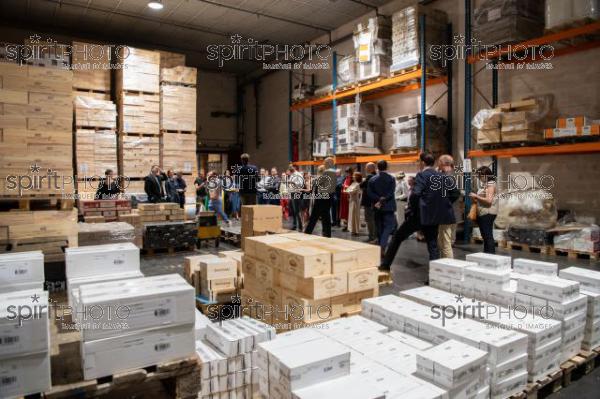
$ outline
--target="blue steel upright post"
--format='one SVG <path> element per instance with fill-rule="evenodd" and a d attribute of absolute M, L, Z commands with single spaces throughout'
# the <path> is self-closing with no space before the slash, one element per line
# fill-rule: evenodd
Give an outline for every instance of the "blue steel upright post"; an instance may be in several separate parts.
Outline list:
<path fill-rule="evenodd" d="M 465 76 L 464 127 L 464 159 L 467 160 L 471 145 L 471 129 L 472 95 L 472 68 L 469 62 L 469 57 L 471 53 L 470 49 L 467 47 L 465 58 Z M 463 168 L 464 180 L 465 202 L 464 234 L 464 238 L 467 243 L 471 241 L 471 223 L 467 216 L 470 210 L 471 204 L 471 199 L 469 196 L 471 189 L 471 171 Z M 471 44 L 471 19 L 472 15 L 471 0 L 465 0 L 465 40 L 468 46 Z"/>
<path fill-rule="evenodd" d="M 421 79 L 421 104 L 420 108 L 421 112 L 420 122 L 421 126 L 420 135 L 421 143 L 420 148 L 421 152 L 424 152 L 426 148 L 426 81 L 427 77 L 426 70 L 427 72 L 426 42 L 425 34 L 426 14 L 419 15 L 419 38 L 420 42 L 419 45 L 420 49 Z"/>
<path fill-rule="evenodd" d="M 336 152 L 337 142 L 337 101 L 335 97 L 335 93 L 337 88 L 337 54 L 334 50 L 332 57 L 332 92 L 334 96 L 332 102 L 332 153 L 335 157 Z"/>

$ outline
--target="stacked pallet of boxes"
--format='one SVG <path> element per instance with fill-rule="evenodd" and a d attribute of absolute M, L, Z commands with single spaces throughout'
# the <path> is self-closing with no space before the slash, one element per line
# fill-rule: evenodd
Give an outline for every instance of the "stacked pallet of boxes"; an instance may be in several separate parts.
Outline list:
<path fill-rule="evenodd" d="M 163 169 L 182 173 L 188 187 L 192 188 L 194 179 L 197 174 L 197 168 L 196 149 L 197 145 L 196 134 L 196 90 L 197 72 L 196 68 L 178 66 L 171 68 L 161 68 L 160 105 L 160 127 L 161 131 L 160 154 L 160 161 Z M 196 200 L 192 196 L 188 196 L 190 200 Z"/>
<path fill-rule="evenodd" d="M 93 218 L 102 218 L 103 222 L 117 221 L 119 215 L 131 213 L 131 202 L 128 200 L 84 200 L 79 202 L 80 211 L 86 222 L 91 221 L 89 222 L 98 221 Z"/>
<path fill-rule="evenodd" d="M 442 11 L 430 9 L 420 5 L 415 5 L 396 12 L 392 15 L 392 64 L 390 68 L 391 72 L 399 72 L 416 66 L 421 64 L 420 41 L 420 17 L 425 16 L 426 63 L 428 67 L 442 67 L 441 58 L 432 53 L 432 45 L 438 45 L 447 43 L 447 28 L 448 18 L 446 13 Z"/>
<path fill-rule="evenodd" d="M 581 115 L 580 116 L 557 118 L 555 128 L 548 128 L 544 129 L 544 136 L 546 140 L 571 140 L 575 138 L 584 139 L 600 139 L 600 119 L 593 120 L 595 119 Z"/>
<path fill-rule="evenodd" d="M 195 354 L 195 320 L 194 289 L 177 274 L 158 276 L 83 285 L 79 287 L 78 303 L 82 310 L 78 319 L 83 327 L 81 351 L 84 379 L 92 379 L 112 375 L 125 370 L 148 367 L 177 359 L 186 358 Z M 129 309 L 125 324 L 118 322 L 118 314 Z M 93 313 L 92 309 L 102 309 L 102 314 Z M 94 328 L 99 325 L 102 329 Z"/>
<path fill-rule="evenodd" d="M 1 378 L 0 391 L 3 397 L 18 397 L 45 392 L 51 387 L 48 292 L 44 291 L 41 282 L 37 289 L 33 289 L 0 293 L 0 333 L 2 337 L 0 352 L 0 374 Z M 31 310 L 26 319 L 21 317 L 25 308 Z M 43 269 L 43 260 L 40 260 L 34 267 Z M 10 309 L 19 309 L 17 318 L 15 311 Z M 18 260 L 21 264 L 20 269 L 24 267 L 22 260 Z M 36 317 L 30 317 L 33 313 Z"/>
<path fill-rule="evenodd" d="M 554 250 L 564 251 L 575 256 L 579 253 L 588 254 L 592 256 L 598 256 L 597 253 L 600 252 L 600 229 L 597 225 L 595 225 L 583 228 L 582 229 L 562 234 L 558 234 L 553 237 Z"/>
<path fill-rule="evenodd" d="M 0 141 L 0 160 L 1 176 L 0 195 L 15 198 L 31 195 L 58 196 L 73 194 L 72 143 L 72 71 L 46 67 L 23 66 L 16 64 L 0 63 L 0 130 L 2 134 Z M 26 186 L 21 194 L 19 187 L 19 176 L 27 176 L 27 180 L 20 182 L 21 186 Z M 56 174 L 57 184 L 48 184 L 55 179 Z"/>
<path fill-rule="evenodd" d="M 140 218 L 141 223 L 145 224 L 149 222 L 168 221 L 185 221 L 185 216 L 184 212 L 179 206 L 179 204 L 173 203 L 164 203 L 154 204 L 147 203 L 143 204 L 138 204 L 137 212 Z"/>
<path fill-rule="evenodd" d="M 544 2 L 535 0 L 484 0 L 474 9 L 473 32 L 475 38 L 486 45 L 499 44 L 522 41 L 542 35 L 544 27 Z"/>
<path fill-rule="evenodd" d="M 196 295 L 200 295 L 204 297 L 209 301 L 214 301 L 221 302 L 219 299 L 226 295 L 230 296 L 236 292 L 238 285 L 238 267 L 235 260 L 214 255 L 199 255 L 184 258 L 184 275 L 190 284 L 196 288 Z"/>
<path fill-rule="evenodd" d="M 312 153 L 313 157 L 322 158 L 333 155 L 332 148 L 333 150 L 333 139 L 330 134 L 323 134 L 316 138 L 313 142 L 313 149 Z"/>
<path fill-rule="evenodd" d="M 548 30 L 565 29 L 579 22 L 585 22 L 600 18 L 600 11 L 596 0 L 546 0 L 545 15 L 545 28 Z"/>
<path fill-rule="evenodd" d="M 393 132 L 393 142 L 392 151 L 407 152 L 418 151 L 421 147 L 421 114 L 410 114 L 387 119 L 387 121 Z M 448 152 L 447 122 L 445 119 L 431 115 L 426 115 L 426 149 L 437 156 Z"/>
<path fill-rule="evenodd" d="M 159 93 L 160 53 L 152 51 L 129 48 L 129 55 L 122 60 L 125 67 L 116 71 L 116 93 L 118 116 L 118 147 L 119 173 L 133 180 L 140 180 L 148 174 L 153 165 L 159 165 L 159 139 L 160 127 L 159 122 L 160 98 Z M 127 191 L 136 192 L 141 187 L 130 183 Z"/>
<path fill-rule="evenodd" d="M 96 245 L 102 244 L 121 243 L 128 242 L 135 243 L 136 237 L 135 228 L 128 223 L 122 222 L 92 223 L 89 223 L 78 223 L 78 236 L 79 246 Z"/>
<path fill-rule="evenodd" d="M 381 107 L 374 103 L 369 102 L 357 104 L 358 103 L 345 104 L 337 107 L 337 141 L 336 154 L 380 154 L 381 150 L 379 148 L 382 132 L 384 132 L 384 122 L 381 116 Z"/>
<path fill-rule="evenodd" d="M 72 42 L 73 96 L 75 124 L 74 138 L 75 162 L 78 177 L 77 190 L 80 198 L 89 197 L 98 187 L 91 179 L 97 180 L 104 175 L 105 169 L 112 169 L 117 175 L 118 171 L 117 152 L 117 137 L 116 132 L 117 114 L 116 105 L 110 99 L 111 86 L 110 77 L 111 50 L 109 46 L 80 42 Z"/>
<path fill-rule="evenodd" d="M 198 398 L 204 399 L 231 398 L 251 399 L 255 392 L 259 374 L 257 358 L 257 351 L 259 344 L 270 341 L 275 338 L 275 330 L 270 326 L 254 319 L 243 317 L 224 321 L 220 323 L 209 323 L 205 329 L 205 337 L 196 341 L 196 351 L 201 367 L 199 382 L 200 388 Z"/>
<path fill-rule="evenodd" d="M 389 76 L 390 61 L 391 31 L 391 22 L 389 17 L 381 15 L 369 18 L 367 24 L 358 24 L 353 35 L 353 40 L 357 63 L 357 72 L 358 80 L 362 81 Z M 352 62 L 349 58 L 346 62 Z"/>
<path fill-rule="evenodd" d="M 143 223 L 141 222 L 141 218 L 139 214 L 137 208 L 129 213 L 125 212 L 118 212 L 118 221 L 126 223 L 134 227 L 134 231 L 135 237 L 133 243 L 140 248 L 143 246 Z"/>
<path fill-rule="evenodd" d="M 559 276 L 564 279 L 580 283 L 580 293 L 587 298 L 587 306 L 586 321 L 583 340 L 581 345 L 582 349 L 587 350 L 596 349 L 600 347 L 600 272 L 574 267 L 570 267 L 560 271 Z"/>
<path fill-rule="evenodd" d="M 64 262 L 64 248 L 69 247 L 77 247 L 78 243 L 77 218 L 77 208 L 67 211 L 15 211 L 2 213 L 2 223 L 4 227 L 0 229 L 0 242 L 7 244 L 0 247 L 0 252 L 4 252 L 8 249 L 14 252 L 23 252 L 41 250 L 44 254 L 46 262 Z"/>
<path fill-rule="evenodd" d="M 254 309 L 262 314 L 250 314 L 254 317 L 265 317 L 271 323 L 282 329 L 292 329 L 338 317 L 342 315 L 360 311 L 360 300 L 378 295 L 378 271 L 376 267 L 378 256 L 378 247 L 344 240 L 322 238 L 299 233 L 289 233 L 245 238 L 242 268 L 244 276 L 243 301 L 262 305 Z"/>

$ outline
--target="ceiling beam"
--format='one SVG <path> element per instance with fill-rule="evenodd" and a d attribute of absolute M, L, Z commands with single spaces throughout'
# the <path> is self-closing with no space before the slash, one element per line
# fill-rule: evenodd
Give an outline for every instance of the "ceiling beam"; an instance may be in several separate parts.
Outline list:
<path fill-rule="evenodd" d="M 258 11 L 255 11 L 235 6 L 220 3 L 216 1 L 212 0 L 197 0 L 197 1 L 214 6 L 220 7 L 241 12 L 253 15 L 272 19 L 309 28 L 326 32 L 331 32 L 334 28 L 328 27 L 324 27 L 283 17 L 276 16 Z"/>

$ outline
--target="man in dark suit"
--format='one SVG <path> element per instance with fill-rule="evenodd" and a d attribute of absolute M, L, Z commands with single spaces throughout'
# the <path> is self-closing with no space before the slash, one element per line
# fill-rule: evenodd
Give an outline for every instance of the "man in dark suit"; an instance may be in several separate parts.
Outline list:
<path fill-rule="evenodd" d="M 393 261 L 402 242 L 419 230 L 424 234 L 427 245 L 430 261 L 440 258 L 437 243 L 439 221 L 443 221 L 448 211 L 449 201 L 443 195 L 443 190 L 439 183 L 443 181 L 443 175 L 434 168 L 435 159 L 431 153 L 421 153 L 420 158 L 422 170 L 416 175 L 414 188 L 411 189 L 408 201 L 408 205 L 405 215 L 405 221 L 396 231 L 380 265 L 380 270 L 389 270 Z"/>
<path fill-rule="evenodd" d="M 158 203 L 164 200 L 165 194 L 162 182 L 167 179 L 166 175 L 162 172 L 159 166 L 154 165 L 151 170 L 150 174 L 146 176 L 144 184 L 144 189 L 150 203 Z"/>
<path fill-rule="evenodd" d="M 378 233 L 379 243 L 383 255 L 388 244 L 389 237 L 396 226 L 396 222 L 395 213 L 396 209 L 395 194 L 395 179 L 387 171 L 388 166 L 386 160 L 379 160 L 377 164 L 378 173 L 369 180 L 367 187 L 367 194 L 375 211 L 375 216 L 376 228 Z"/>
<path fill-rule="evenodd" d="M 165 186 L 166 198 L 167 202 L 175 203 L 179 204 L 179 185 L 176 176 L 172 170 L 167 170 L 167 179 L 165 182 Z"/>
<path fill-rule="evenodd" d="M 105 177 L 99 183 L 97 191 L 95 195 L 95 199 L 99 200 L 103 200 L 116 199 L 120 193 L 118 181 L 114 177 L 114 173 L 112 169 L 107 169 L 105 172 Z"/>
<path fill-rule="evenodd" d="M 361 205 L 364 209 L 365 219 L 367 225 L 368 233 L 368 243 L 374 243 L 378 242 L 377 237 L 378 237 L 377 232 L 375 220 L 375 214 L 373 206 L 373 201 L 369 198 L 367 190 L 370 179 L 376 176 L 376 166 L 373 162 L 366 163 L 365 169 L 367 174 L 364 180 L 360 183 L 360 187 L 362 192 L 361 201 Z"/>
<path fill-rule="evenodd" d="M 258 170 L 256 166 L 248 163 L 250 157 L 247 153 L 241 154 L 241 165 L 236 165 L 233 169 L 233 174 L 236 178 L 239 185 L 239 192 L 242 205 L 255 205 L 256 203 L 257 190 L 256 185 L 258 177 Z"/>

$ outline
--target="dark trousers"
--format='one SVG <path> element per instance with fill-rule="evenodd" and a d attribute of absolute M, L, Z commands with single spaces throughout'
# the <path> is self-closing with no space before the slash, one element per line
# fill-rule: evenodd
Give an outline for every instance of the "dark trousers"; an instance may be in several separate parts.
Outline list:
<path fill-rule="evenodd" d="M 332 193 L 334 194 L 331 194 L 331 206 L 330 208 L 332 225 L 334 226 L 338 226 L 340 225 L 340 221 L 338 217 L 339 199 L 338 195 L 336 193 Z"/>
<path fill-rule="evenodd" d="M 378 239 L 378 235 L 375 220 L 375 210 L 370 206 L 364 206 L 364 213 L 368 231 L 368 240 L 371 241 Z"/>
<path fill-rule="evenodd" d="M 419 219 L 413 216 L 406 219 L 402 225 L 396 230 L 388 247 L 383 260 L 381 266 L 389 268 L 393 261 L 402 242 L 410 237 L 414 233 L 420 230 L 423 232 L 427 245 L 430 260 L 434 260 L 439 258 L 439 251 L 437 245 L 438 226 L 421 226 Z"/>
<path fill-rule="evenodd" d="M 179 204 L 182 209 L 185 207 L 185 194 L 183 193 L 179 193 Z"/>
<path fill-rule="evenodd" d="M 242 205 L 256 205 L 256 201 L 257 197 L 256 193 L 240 193 L 241 206 Z"/>
<path fill-rule="evenodd" d="M 302 217 L 301 210 L 302 202 L 301 193 L 291 193 L 292 197 L 290 202 L 290 206 L 293 224 L 294 231 L 296 228 L 302 230 Z"/>
<path fill-rule="evenodd" d="M 396 220 L 395 215 L 393 211 L 383 211 L 375 210 L 375 220 L 377 228 L 379 243 L 382 251 L 385 251 L 388 244 L 389 238 L 392 233 L 396 227 Z"/>
<path fill-rule="evenodd" d="M 309 218 L 308 224 L 304 232 L 307 234 L 312 234 L 318 220 L 320 219 L 322 224 L 322 235 L 325 237 L 331 237 L 331 202 L 332 202 L 330 198 L 316 198 Z"/>
<path fill-rule="evenodd" d="M 258 192 L 257 195 L 257 204 L 260 205 L 265 205 L 269 203 L 268 199 L 264 197 L 268 195 L 268 193 L 266 192 Z"/>
<path fill-rule="evenodd" d="M 493 228 L 496 215 L 490 214 L 485 215 L 477 217 L 477 223 L 480 229 L 480 230 L 484 244 L 484 253 L 495 254 L 495 244 L 493 234 Z"/>

